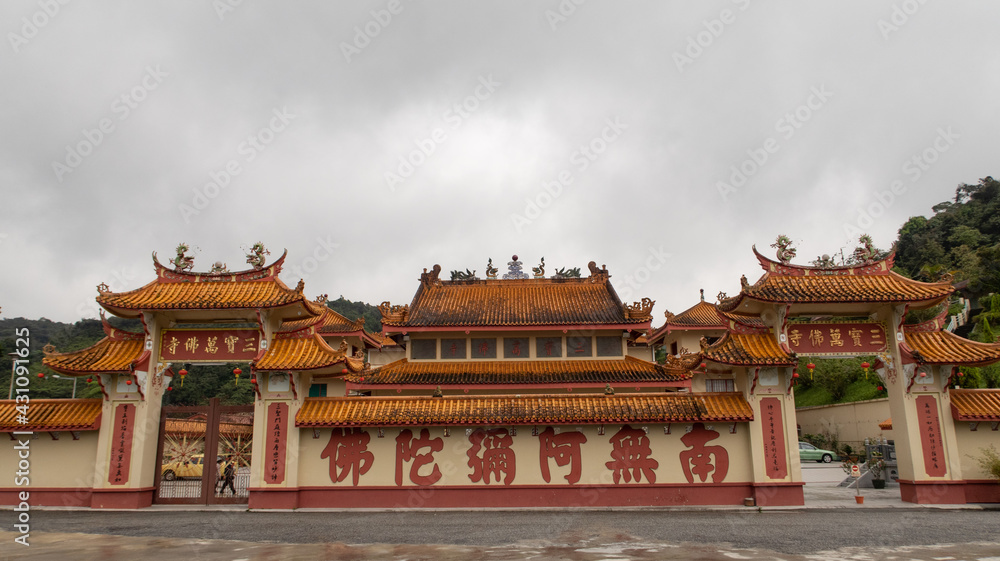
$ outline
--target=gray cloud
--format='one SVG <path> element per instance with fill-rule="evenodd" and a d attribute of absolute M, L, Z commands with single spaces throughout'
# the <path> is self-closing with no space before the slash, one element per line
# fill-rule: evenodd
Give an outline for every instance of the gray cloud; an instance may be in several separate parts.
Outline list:
<path fill-rule="evenodd" d="M 803 261 L 846 244 L 845 224 L 856 226 L 896 180 L 906 188 L 861 228 L 887 247 L 903 221 L 952 196 L 955 185 L 994 173 L 1000 42 L 992 28 L 1000 7 L 970 2 L 827 3 L 718 1 L 694 4 L 647 2 L 400 2 L 268 4 L 246 0 L 220 16 L 212 2 L 65 4 L 45 0 L 0 5 L 0 27 L 8 42 L 0 51 L 0 164 L 4 211 L 0 224 L 0 291 L 4 315 L 76 320 L 102 280 L 123 291 L 152 280 L 149 252 L 158 251 L 164 262 L 180 240 L 199 248 L 195 267 L 205 270 L 218 259 L 240 269 L 244 259 L 241 248 L 261 239 L 276 255 L 287 246 L 290 264 L 304 265 L 323 240 L 335 240 L 336 250 L 307 274 L 307 292 L 374 301 L 408 302 L 422 267 L 484 270 L 487 258 L 504 265 L 513 252 L 533 266 L 542 255 L 551 268 L 606 262 L 621 293 L 629 276 L 634 297 L 649 296 L 676 313 L 694 303 L 699 290 L 736 292 L 740 274 L 758 275 L 750 245 L 763 249 L 781 232 L 798 241 Z M 912 163 L 949 127 L 958 136 L 923 169 Z M 749 160 L 746 182 L 724 199 L 718 186 Z M 411 160 L 412 172 L 390 190 L 385 174 L 400 172 L 400 160 Z M 81 148 L 88 153 L 66 174 L 52 170 Z M 658 270 L 641 273 L 652 251 L 671 255 Z M 605 131 L 609 118 L 628 125 L 611 142 Z M 809 118 L 790 128 L 788 119 L 807 106 Z M 809 98 L 817 87 L 833 93 L 821 104 Z M 756 163 L 769 138 L 777 149 Z M 480 86 L 485 78 L 498 84 L 488 96 Z M 275 111 L 295 115 L 274 127 Z M 97 140 L 102 121 L 113 126 Z"/>

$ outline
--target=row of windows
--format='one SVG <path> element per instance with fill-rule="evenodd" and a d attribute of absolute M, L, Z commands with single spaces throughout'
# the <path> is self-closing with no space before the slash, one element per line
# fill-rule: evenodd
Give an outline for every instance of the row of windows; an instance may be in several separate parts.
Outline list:
<path fill-rule="evenodd" d="M 595 356 L 604 357 L 623 357 L 622 340 L 621 336 L 604 336 L 588 337 L 570 336 L 572 337 L 508 337 L 500 338 L 504 359 L 532 358 L 530 342 L 534 339 L 534 358 L 591 357 Z M 412 339 L 409 344 L 412 359 L 420 360 L 445 359 L 494 359 L 498 357 L 498 338 L 463 338 L 459 339 Z"/>

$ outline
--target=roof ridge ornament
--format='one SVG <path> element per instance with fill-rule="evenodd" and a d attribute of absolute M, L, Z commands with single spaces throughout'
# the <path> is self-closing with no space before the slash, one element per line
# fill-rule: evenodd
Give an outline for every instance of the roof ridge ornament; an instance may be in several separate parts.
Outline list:
<path fill-rule="evenodd" d="M 654 305 L 655 305 L 655 301 L 649 298 L 645 297 L 641 301 L 637 301 L 632 304 L 628 304 L 624 305 L 624 310 L 626 319 L 635 320 L 644 320 L 653 318 L 651 312 Z"/>
<path fill-rule="evenodd" d="M 246 262 L 252 266 L 254 270 L 258 270 L 262 269 L 265 263 L 265 255 L 270 255 L 270 252 L 267 250 L 262 242 L 257 242 L 252 245 L 250 250 L 246 255 Z"/>
<path fill-rule="evenodd" d="M 475 269 L 471 271 L 467 268 L 464 272 L 459 270 L 452 270 L 450 274 L 451 276 L 450 280 L 454 281 L 459 280 L 459 281 L 468 280 L 478 280 L 478 276 L 477 278 Z"/>
<path fill-rule="evenodd" d="M 501 277 L 505 280 L 518 279 L 526 279 L 530 278 L 528 274 L 522 271 L 522 263 L 516 254 L 512 256 L 512 260 L 508 262 L 508 272 Z"/>
<path fill-rule="evenodd" d="M 229 274 L 230 272 L 226 264 L 220 261 L 216 261 L 212 266 L 208 274 L 213 274 L 217 275 L 222 274 Z"/>
<path fill-rule="evenodd" d="M 572 278 L 581 278 L 580 268 L 576 267 L 568 269 L 564 267 L 556 270 L 553 278 L 559 279 Z"/>
<path fill-rule="evenodd" d="M 493 266 L 492 258 L 489 258 L 488 263 L 486 267 L 486 274 L 488 279 L 497 279 L 498 269 Z"/>
<path fill-rule="evenodd" d="M 544 278 L 545 272 L 544 265 L 545 267 L 544 257 L 541 257 L 540 263 L 538 267 L 533 267 L 532 270 L 534 278 Z"/>
<path fill-rule="evenodd" d="M 383 318 L 383 322 L 394 323 L 400 323 L 404 322 L 408 319 L 409 311 L 409 305 L 391 305 L 389 301 L 383 301 L 378 307 L 379 310 Z"/>
<path fill-rule="evenodd" d="M 595 261 L 589 261 L 588 266 L 591 273 L 591 282 L 606 282 L 610 276 L 605 263 L 600 269 L 597 266 Z"/>
<path fill-rule="evenodd" d="M 771 244 L 770 247 L 777 248 L 776 254 L 779 261 L 783 264 L 789 264 L 792 258 L 796 257 L 796 249 L 792 247 L 792 241 L 788 236 L 781 234 L 776 239 L 775 243 Z"/>
<path fill-rule="evenodd" d="M 186 253 L 191 250 L 185 242 L 180 242 L 176 248 L 176 257 L 170 259 L 169 262 L 174 265 L 175 272 L 183 272 L 190 271 L 193 267 L 194 260 L 193 256 L 187 256 Z"/>
<path fill-rule="evenodd" d="M 425 267 L 419 279 L 422 284 L 426 285 L 441 286 L 440 276 L 441 268 L 440 264 L 435 264 L 432 268 L 430 273 Z"/>

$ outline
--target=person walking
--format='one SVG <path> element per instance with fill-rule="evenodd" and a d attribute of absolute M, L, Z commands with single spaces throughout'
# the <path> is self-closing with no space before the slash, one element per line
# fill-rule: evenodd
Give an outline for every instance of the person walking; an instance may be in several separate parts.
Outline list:
<path fill-rule="evenodd" d="M 223 482 L 220 494 L 224 494 L 227 487 L 231 490 L 233 496 L 236 496 L 236 490 L 234 485 L 236 468 L 235 467 L 235 461 L 230 457 L 226 463 L 222 474 Z"/>

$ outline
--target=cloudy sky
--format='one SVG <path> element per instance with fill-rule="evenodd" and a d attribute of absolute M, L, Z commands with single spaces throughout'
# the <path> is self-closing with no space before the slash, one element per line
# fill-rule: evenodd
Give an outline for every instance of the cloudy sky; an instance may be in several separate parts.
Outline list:
<path fill-rule="evenodd" d="M 902 222 L 953 196 L 956 185 L 999 173 L 996 130 L 1000 129 L 1000 4 L 977 2 L 770 2 L 735 0 L 700 2 L 409 2 L 265 2 L 261 0 L 84 3 L 35 0 L 0 4 L 0 27 L 7 43 L 0 50 L 0 186 L 2 190 L 0 304 L 4 316 L 72 321 L 95 314 L 95 285 L 106 281 L 114 291 L 135 289 L 153 279 L 152 251 L 166 264 L 179 241 L 194 247 L 196 271 L 222 260 L 233 270 L 245 269 L 245 249 L 261 240 L 275 256 L 289 249 L 283 279 L 291 286 L 304 277 L 307 292 L 370 302 L 409 303 L 423 267 L 484 271 L 488 257 L 503 270 L 514 252 L 530 267 L 544 257 L 548 270 L 606 263 L 622 299 L 655 298 L 654 325 L 695 303 L 702 287 L 713 301 L 718 291 L 738 292 L 740 275 L 760 276 L 750 246 L 765 250 L 782 232 L 797 241 L 800 263 L 853 245 L 858 232 L 869 232 L 881 248 L 891 244 Z"/>

